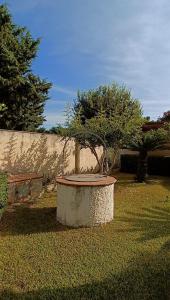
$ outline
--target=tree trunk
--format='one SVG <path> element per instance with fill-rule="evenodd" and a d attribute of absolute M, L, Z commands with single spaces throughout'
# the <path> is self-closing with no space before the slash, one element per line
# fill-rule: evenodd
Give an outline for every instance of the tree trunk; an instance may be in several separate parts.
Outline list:
<path fill-rule="evenodd" d="M 148 163 L 148 154 L 146 150 L 144 149 L 142 149 L 141 151 L 140 149 L 139 156 L 137 169 L 137 173 L 136 178 L 138 182 L 145 182 L 147 177 Z"/>
<path fill-rule="evenodd" d="M 109 165 L 109 170 L 108 174 L 110 175 L 111 173 L 112 175 L 115 169 L 120 169 L 120 150 L 119 148 L 115 148 L 114 150 L 113 148 L 114 152 L 112 156 L 112 162 L 110 166 Z"/>
<path fill-rule="evenodd" d="M 109 166 L 107 152 L 105 148 L 103 148 L 103 152 L 102 165 L 102 173 L 106 175 L 107 175 L 109 171 Z"/>
<path fill-rule="evenodd" d="M 76 140 L 75 145 L 75 173 L 78 174 L 80 173 L 80 145 Z"/>
<path fill-rule="evenodd" d="M 99 160 L 98 155 L 95 148 L 89 147 L 94 155 L 97 161 L 99 168 L 99 173 L 102 173 L 102 168 L 103 170 L 102 165 L 100 162 L 100 158 Z"/>

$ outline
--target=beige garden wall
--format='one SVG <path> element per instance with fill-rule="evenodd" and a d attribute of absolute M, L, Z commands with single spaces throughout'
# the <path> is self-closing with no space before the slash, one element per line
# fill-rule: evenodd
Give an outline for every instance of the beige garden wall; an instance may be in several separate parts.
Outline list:
<path fill-rule="evenodd" d="M 61 136 L 59 136 L 52 134 L 46 134 L 30 132 L 10 131 L 4 130 L 0 130 L 0 168 L 14 174 L 22 172 L 35 172 L 45 174 L 46 176 L 50 175 L 50 177 L 55 175 L 62 174 L 64 169 L 64 173 L 69 173 L 74 172 L 75 166 L 75 143 L 73 140 L 69 141 L 66 148 L 64 160 L 63 157 L 63 151 L 64 141 Z M 82 172 L 86 172 L 90 170 L 94 170 L 96 167 L 96 160 L 94 156 L 89 149 L 82 149 L 80 152 L 80 168 Z M 102 150 L 98 149 L 100 155 L 102 154 Z"/>
<path fill-rule="evenodd" d="M 52 177 L 63 173 L 70 173 L 74 172 L 75 168 L 75 143 L 73 140 L 69 141 L 66 148 L 64 160 L 63 157 L 63 151 L 64 143 L 63 137 L 52 134 L 46 134 L 30 132 L 11 131 L 5 130 L 0 130 L 0 169 L 8 171 L 10 173 L 14 174 L 26 172 L 35 172 L 46 175 Z M 97 167 L 96 159 L 89 149 L 82 149 L 80 152 L 80 172 L 92 172 L 97 171 L 98 165 Z M 150 155 L 163 156 L 170 156 L 170 145 L 168 145 L 166 150 L 157 150 L 150 153 Z M 125 150 L 121 150 L 121 154 L 133 154 L 136 153 L 131 151 Z M 98 148 L 97 151 L 100 158 L 102 154 L 102 148 Z"/>

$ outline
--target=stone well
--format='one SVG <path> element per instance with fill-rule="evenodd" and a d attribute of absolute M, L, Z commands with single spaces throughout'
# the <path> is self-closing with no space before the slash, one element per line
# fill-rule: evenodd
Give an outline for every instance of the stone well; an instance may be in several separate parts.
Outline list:
<path fill-rule="evenodd" d="M 105 223 L 109 222 L 113 219 L 114 207 L 114 184 L 117 180 L 113 177 L 97 174 L 77 174 L 79 175 L 74 175 L 62 177 L 57 177 L 57 221 L 64 225 L 75 227 L 82 227 L 80 226 L 89 227 L 96 226 Z"/>

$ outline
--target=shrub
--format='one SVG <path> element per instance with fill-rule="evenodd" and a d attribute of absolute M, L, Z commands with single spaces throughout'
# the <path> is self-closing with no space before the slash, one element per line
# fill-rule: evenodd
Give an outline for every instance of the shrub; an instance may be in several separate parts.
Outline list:
<path fill-rule="evenodd" d="M 148 159 L 148 174 L 153 175 L 159 175 L 166 176 L 170 176 L 170 156 L 150 156 Z M 124 172 L 132 173 L 136 173 L 137 169 L 138 155 L 124 154 L 126 155 L 121 155 L 121 171 Z"/>
<path fill-rule="evenodd" d="M 0 173 L 0 220 L 5 209 L 7 202 L 7 195 L 8 197 L 7 192 L 7 174 Z"/>

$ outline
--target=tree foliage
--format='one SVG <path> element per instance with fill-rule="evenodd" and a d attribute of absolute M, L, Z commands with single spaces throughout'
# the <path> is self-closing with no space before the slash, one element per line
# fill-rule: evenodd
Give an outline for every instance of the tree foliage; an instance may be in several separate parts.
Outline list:
<path fill-rule="evenodd" d="M 96 157 L 101 170 L 102 168 L 95 148 L 98 146 L 103 146 L 106 153 L 108 148 L 113 148 L 116 150 L 125 145 L 132 135 L 135 136 L 138 132 L 143 122 L 141 106 L 139 102 L 131 97 L 130 91 L 126 87 L 121 87 L 114 83 L 110 86 L 101 86 L 95 90 L 91 90 L 86 92 L 78 92 L 77 100 L 74 106 L 72 118 L 69 116 L 68 128 L 70 136 L 75 136 L 82 147 L 89 148 Z"/>
<path fill-rule="evenodd" d="M 131 92 L 124 86 L 120 86 L 114 82 L 111 86 L 100 86 L 96 89 L 85 92 L 78 92 L 77 99 L 75 103 L 74 110 L 76 115 L 79 114 L 83 125 L 87 120 L 98 116 L 100 112 L 104 112 L 106 118 L 115 117 L 117 122 L 122 118 L 122 123 L 133 121 L 138 124 L 140 118 L 142 113 L 141 107 L 139 102 L 131 96 Z"/>
<path fill-rule="evenodd" d="M 166 123 L 164 122 L 170 123 L 170 110 L 165 112 L 164 112 L 162 117 L 158 119 L 160 120 L 159 121 L 163 122 Z"/>
<path fill-rule="evenodd" d="M 17 26 L 13 22 L 10 14 L 6 6 L 0 4 L 0 102 L 8 108 L 1 113 L 0 124 L 0 128 L 6 129 L 27 130 L 34 130 L 43 123 L 44 119 L 43 113 L 44 109 L 44 104 L 48 97 L 48 91 L 51 86 L 51 84 L 41 79 L 31 71 L 31 65 L 32 61 L 36 56 L 40 40 L 38 39 L 33 39 L 29 31 L 24 27 Z"/>
<path fill-rule="evenodd" d="M 0 103 L 0 112 L 2 112 L 6 110 L 7 108 L 5 104 L 4 103 Z"/>

